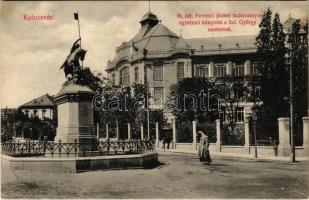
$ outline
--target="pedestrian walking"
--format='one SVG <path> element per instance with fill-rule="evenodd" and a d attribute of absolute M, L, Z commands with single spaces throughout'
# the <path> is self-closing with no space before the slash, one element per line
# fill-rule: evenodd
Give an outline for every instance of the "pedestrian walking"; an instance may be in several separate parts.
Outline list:
<path fill-rule="evenodd" d="M 169 149 L 170 145 L 171 139 L 170 135 L 168 134 L 166 138 L 167 145 L 167 149 Z"/>
<path fill-rule="evenodd" d="M 201 134 L 200 141 L 199 145 L 198 154 L 200 161 L 200 162 L 204 162 L 208 164 L 211 164 L 212 162 L 212 160 L 210 156 L 209 149 L 209 143 L 208 136 L 206 135 L 201 131 L 197 132 L 200 134 Z"/>
<path fill-rule="evenodd" d="M 164 134 L 163 137 L 163 147 L 162 147 L 165 151 L 166 138 L 166 134 Z"/>

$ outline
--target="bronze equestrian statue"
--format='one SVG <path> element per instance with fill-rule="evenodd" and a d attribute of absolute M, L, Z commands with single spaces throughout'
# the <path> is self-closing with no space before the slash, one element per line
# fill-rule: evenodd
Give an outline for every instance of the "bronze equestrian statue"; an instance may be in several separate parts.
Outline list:
<path fill-rule="evenodd" d="M 81 68 L 80 63 L 80 61 L 83 61 L 85 57 L 87 51 L 81 48 L 80 47 L 80 42 L 81 38 L 79 38 L 79 39 L 75 41 L 71 49 L 70 53 L 67 57 L 65 61 L 60 68 L 61 69 L 65 68 L 64 69 L 65 77 L 69 80 L 70 80 L 76 76 L 77 76 L 77 71 Z"/>

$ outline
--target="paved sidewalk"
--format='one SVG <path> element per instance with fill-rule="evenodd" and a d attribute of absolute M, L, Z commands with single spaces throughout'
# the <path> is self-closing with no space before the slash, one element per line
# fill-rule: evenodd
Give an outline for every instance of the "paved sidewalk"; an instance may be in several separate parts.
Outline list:
<path fill-rule="evenodd" d="M 210 151 L 211 155 L 226 157 L 234 157 L 255 159 L 257 158 L 254 158 L 254 154 L 248 154 L 230 153 L 211 152 Z M 155 150 L 159 153 L 178 153 L 189 154 L 193 154 L 197 155 L 197 150 L 179 149 L 166 149 L 158 148 Z M 262 155 L 258 155 L 258 158 L 256 159 L 262 160 L 273 160 L 286 161 L 290 161 L 290 157 L 278 157 Z M 296 157 L 296 161 L 302 161 L 309 160 L 309 158 L 307 157 Z"/>

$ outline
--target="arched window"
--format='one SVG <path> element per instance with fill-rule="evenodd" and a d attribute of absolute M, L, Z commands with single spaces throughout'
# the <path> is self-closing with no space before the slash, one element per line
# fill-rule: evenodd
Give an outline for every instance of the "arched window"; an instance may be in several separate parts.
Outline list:
<path fill-rule="evenodd" d="M 124 67 L 120 72 L 120 84 L 123 85 L 128 85 L 130 82 L 130 76 L 129 67 Z"/>

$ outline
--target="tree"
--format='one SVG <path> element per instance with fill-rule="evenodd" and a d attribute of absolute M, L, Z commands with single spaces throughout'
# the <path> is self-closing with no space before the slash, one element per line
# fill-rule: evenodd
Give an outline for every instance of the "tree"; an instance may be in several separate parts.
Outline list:
<path fill-rule="evenodd" d="M 182 80 L 176 84 L 171 86 L 170 96 L 168 99 L 167 106 L 171 111 L 176 118 L 177 121 L 182 122 L 191 122 L 195 120 L 202 121 L 213 121 L 218 118 L 218 110 L 212 110 L 208 109 L 208 100 L 207 96 L 208 94 L 208 90 L 212 90 L 215 82 L 210 82 L 207 78 L 197 77 L 193 78 L 186 78 Z M 215 108 L 217 106 L 211 106 L 211 108 Z M 213 105 L 213 102 L 210 103 Z"/>
<path fill-rule="evenodd" d="M 225 77 L 223 78 L 217 78 L 217 82 L 221 82 L 219 83 L 218 83 L 214 86 L 215 90 L 218 95 L 220 103 L 220 109 L 224 118 L 223 120 L 228 123 L 224 123 L 224 128 L 228 128 L 230 132 L 234 132 L 236 127 L 236 122 L 242 119 L 238 119 L 238 112 L 237 112 L 240 107 L 240 103 L 243 102 L 247 101 L 248 95 L 247 96 L 248 90 L 248 85 L 247 85 L 244 77 Z"/>
<path fill-rule="evenodd" d="M 80 68 L 77 72 L 78 75 L 77 84 L 90 86 L 89 87 L 97 93 L 101 93 L 104 87 L 104 82 L 106 79 L 102 77 L 102 76 L 100 73 L 94 74 L 89 67 L 84 67 L 86 68 Z"/>
<path fill-rule="evenodd" d="M 285 55 L 286 51 L 285 42 L 285 35 L 283 31 L 283 27 L 280 21 L 279 14 L 276 13 L 271 24 L 272 14 L 270 9 L 264 12 L 262 20 L 259 26 L 260 30 L 259 34 L 256 39 L 257 48 L 257 52 L 262 59 L 259 63 L 258 69 L 260 73 L 258 83 L 260 87 L 260 95 L 259 99 L 261 100 L 262 104 L 256 106 L 254 112 L 256 112 L 260 133 L 259 135 L 264 134 L 273 138 L 278 138 L 277 118 L 282 117 L 286 117 L 288 113 L 288 103 L 284 100 L 288 95 L 288 70 Z"/>

